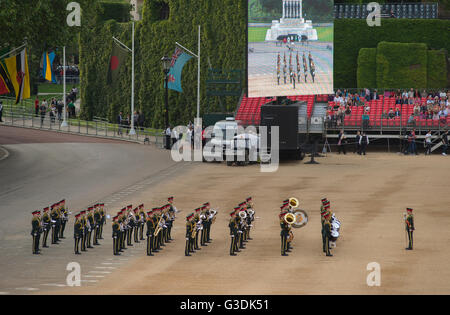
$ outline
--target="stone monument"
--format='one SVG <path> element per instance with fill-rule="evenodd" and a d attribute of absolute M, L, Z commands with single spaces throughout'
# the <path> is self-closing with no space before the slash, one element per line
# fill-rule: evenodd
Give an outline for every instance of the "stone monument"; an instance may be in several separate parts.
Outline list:
<path fill-rule="evenodd" d="M 271 28 L 267 30 L 265 41 L 272 41 L 277 40 L 277 36 L 283 35 L 296 34 L 300 36 L 305 35 L 307 36 L 308 40 L 318 40 L 317 31 L 316 29 L 313 29 L 311 20 L 305 20 L 302 16 L 302 0 L 283 0 L 283 14 L 281 20 L 273 20 Z"/>

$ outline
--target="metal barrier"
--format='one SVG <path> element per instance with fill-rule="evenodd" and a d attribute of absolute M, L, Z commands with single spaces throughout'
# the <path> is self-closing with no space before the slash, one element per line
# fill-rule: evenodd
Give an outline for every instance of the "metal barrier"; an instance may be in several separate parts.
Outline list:
<path fill-rule="evenodd" d="M 54 131 L 73 134 L 93 136 L 97 137 L 130 141 L 146 144 L 155 144 L 156 147 L 163 148 L 164 140 L 164 136 L 162 131 L 153 129 L 139 127 L 135 127 L 136 135 L 129 135 L 130 126 L 124 125 L 112 124 L 106 121 L 100 120 L 89 121 L 73 118 L 67 118 L 68 127 L 60 127 L 64 117 L 58 117 L 58 113 L 51 117 L 48 111 L 42 116 L 40 112 L 36 114 L 33 107 L 18 104 L 16 106 L 14 100 L 5 103 L 5 98 L 2 98 L 3 104 L 3 125 Z"/>

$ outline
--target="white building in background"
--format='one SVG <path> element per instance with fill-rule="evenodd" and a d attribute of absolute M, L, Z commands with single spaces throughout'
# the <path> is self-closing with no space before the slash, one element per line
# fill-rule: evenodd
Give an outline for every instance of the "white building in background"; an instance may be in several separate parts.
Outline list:
<path fill-rule="evenodd" d="M 271 28 L 267 30 L 266 37 L 265 41 L 272 41 L 277 40 L 277 37 L 281 35 L 296 34 L 300 36 L 305 35 L 307 36 L 308 40 L 318 40 L 317 30 L 313 28 L 311 20 L 305 20 L 302 16 L 302 0 L 283 0 L 283 14 L 281 20 L 273 20 Z"/>

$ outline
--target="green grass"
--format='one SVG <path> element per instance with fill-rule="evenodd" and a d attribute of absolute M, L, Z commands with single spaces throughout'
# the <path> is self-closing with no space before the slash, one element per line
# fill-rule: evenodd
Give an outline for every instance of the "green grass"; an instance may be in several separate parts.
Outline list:
<path fill-rule="evenodd" d="M 265 37 L 268 29 L 270 28 L 268 27 L 249 27 L 248 30 L 248 41 L 251 42 L 261 42 L 265 41 Z M 333 27 L 316 27 L 315 29 L 317 30 L 319 41 L 324 42 L 333 42 L 334 34 Z"/>
<path fill-rule="evenodd" d="M 63 84 L 42 83 L 38 85 L 38 93 L 49 93 L 62 94 L 63 92 Z M 79 91 L 80 89 L 80 88 L 79 84 L 66 84 L 66 93 L 70 92 L 70 91 L 74 86 L 78 88 Z"/>

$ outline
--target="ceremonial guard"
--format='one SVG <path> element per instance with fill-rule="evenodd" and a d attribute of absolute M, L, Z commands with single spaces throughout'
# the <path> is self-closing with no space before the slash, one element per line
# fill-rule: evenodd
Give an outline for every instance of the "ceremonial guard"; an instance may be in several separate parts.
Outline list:
<path fill-rule="evenodd" d="M 195 210 L 195 214 L 193 220 L 193 221 L 195 224 L 195 231 L 193 231 L 194 235 L 193 246 L 194 250 L 200 250 L 198 243 L 199 233 L 201 229 L 202 233 L 203 236 L 203 225 L 202 227 L 203 222 L 200 217 L 200 214 L 201 208 L 196 208 Z M 201 245 L 203 245 L 203 241 L 201 241 Z M 202 216 L 204 217 L 203 213 Z"/>
<path fill-rule="evenodd" d="M 95 225 L 93 211 L 93 207 L 89 207 L 88 210 L 87 222 L 88 226 L 87 235 L 87 248 L 93 248 L 93 246 L 91 246 L 91 240 L 92 232 L 95 228 Z"/>
<path fill-rule="evenodd" d="M 62 199 L 59 204 L 61 216 L 61 221 L 60 238 L 63 239 L 64 239 L 64 232 L 66 224 L 68 221 L 68 211 L 65 204 L 65 199 Z"/>
<path fill-rule="evenodd" d="M 147 256 L 153 256 L 152 252 L 153 246 L 153 240 L 155 228 L 154 230 L 155 223 L 154 225 L 152 214 L 152 211 L 148 211 L 150 212 L 147 212 L 146 224 L 147 228 L 146 237 L 147 235 Z"/>
<path fill-rule="evenodd" d="M 120 224 L 118 220 L 119 219 L 116 215 L 113 219 L 112 227 L 113 247 L 113 254 L 116 255 L 120 255 L 121 248 L 120 247 L 120 237 L 121 229 Z"/>
<path fill-rule="evenodd" d="M 230 248 L 230 255 L 232 256 L 236 256 L 235 251 L 236 253 L 237 248 L 236 245 L 238 232 L 237 231 L 237 227 L 235 217 L 236 211 L 236 207 L 230 214 L 230 219 L 229 224 L 231 241 Z"/>
<path fill-rule="evenodd" d="M 246 205 L 247 209 L 246 211 L 248 215 L 247 218 L 247 232 L 246 239 L 248 240 L 252 240 L 252 238 L 250 236 L 250 230 L 252 226 L 253 228 L 253 223 L 255 219 L 255 212 L 253 208 L 252 197 L 248 197 L 247 199 L 246 197 Z"/>
<path fill-rule="evenodd" d="M 139 240 L 144 240 L 143 234 L 144 228 L 145 223 L 146 225 L 146 215 L 144 209 L 144 205 L 142 204 L 140 205 L 139 206 Z"/>
<path fill-rule="evenodd" d="M 303 72 L 304 70 L 305 83 L 307 83 L 308 69 L 305 55 L 303 52 L 303 58 L 302 56 L 303 64 Z"/>
<path fill-rule="evenodd" d="M 95 206 L 94 215 L 95 228 L 94 233 L 94 245 L 100 245 L 98 242 L 98 241 L 100 234 L 100 227 L 102 223 L 102 217 L 100 211 L 100 204 L 98 204 Z"/>
<path fill-rule="evenodd" d="M 280 220 L 280 224 L 281 230 L 280 234 L 281 238 L 281 255 L 284 256 L 288 256 L 288 254 L 286 253 L 289 249 L 288 248 L 287 240 L 289 236 L 290 228 L 289 224 L 284 220 L 284 216 L 289 212 L 285 209 L 285 205 L 284 205 L 280 207 L 281 211 L 279 216 Z"/>
<path fill-rule="evenodd" d="M 159 208 L 153 208 L 152 210 L 152 214 L 153 228 L 155 232 L 153 236 L 153 252 L 159 252 L 160 248 L 158 242 L 157 234 L 156 236 L 155 234 L 158 227 L 159 222 L 159 218 L 158 213 Z"/>
<path fill-rule="evenodd" d="M 87 243 L 87 239 L 89 227 L 88 226 L 88 221 L 85 214 L 86 214 L 86 211 L 84 210 L 80 212 L 81 216 L 82 230 L 81 249 L 81 251 L 87 251 L 86 247 Z"/>
<path fill-rule="evenodd" d="M 207 221 L 204 243 L 206 245 L 205 243 L 211 243 L 210 233 L 212 224 L 215 222 L 216 215 L 217 211 L 210 208 L 210 204 L 211 203 L 207 202 L 203 205 L 205 208 L 205 213 Z"/>
<path fill-rule="evenodd" d="M 126 231 L 126 234 L 127 246 L 133 246 L 132 241 L 132 235 L 134 224 L 134 222 L 132 216 L 132 205 L 128 205 L 126 211 L 126 215 L 124 219 L 124 223 Z"/>
<path fill-rule="evenodd" d="M 331 211 L 327 210 L 327 211 L 324 216 L 323 230 L 324 236 L 323 240 L 324 240 L 323 248 L 325 249 L 326 256 L 333 256 L 330 251 L 330 247 L 331 229 L 332 229 L 331 224 Z"/>
<path fill-rule="evenodd" d="M 79 250 L 80 243 L 80 239 L 81 241 L 83 235 L 83 231 L 82 222 L 80 218 L 80 216 L 82 215 L 78 214 L 75 216 L 74 229 L 74 251 L 77 255 L 81 254 Z"/>
<path fill-rule="evenodd" d="M 192 221 L 194 217 L 194 214 L 192 213 L 186 217 L 186 239 L 185 252 L 185 256 L 191 256 L 189 252 L 193 252 L 193 239 L 192 237 L 194 229 L 194 224 Z"/>
<path fill-rule="evenodd" d="M 415 230 L 414 223 L 414 218 L 412 213 L 413 209 L 411 208 L 407 208 L 407 213 L 405 216 L 406 231 L 408 235 L 408 240 L 409 244 L 406 250 L 413 250 L 413 231 Z"/>
<path fill-rule="evenodd" d="M 313 83 L 315 82 L 315 66 L 314 61 L 311 60 L 310 67 L 310 71 Z"/>
<path fill-rule="evenodd" d="M 37 211 L 32 212 L 33 217 L 32 220 L 32 229 L 31 233 L 33 240 L 32 250 L 33 254 L 40 254 L 39 243 L 40 240 L 41 228 L 40 211 L 35 210 Z"/>
<path fill-rule="evenodd" d="M 127 249 L 126 244 L 126 235 L 127 233 L 125 219 L 125 214 L 126 208 L 123 208 L 118 214 L 117 220 L 119 224 L 120 228 L 119 237 L 119 246 L 120 250 L 118 251 L 122 251 Z"/>
<path fill-rule="evenodd" d="M 330 202 L 325 198 L 323 198 L 322 201 L 322 205 L 320 210 L 321 214 L 321 232 L 323 247 L 323 252 L 326 253 L 326 247 L 325 249 L 326 241 L 326 236 L 324 227 L 325 219 L 325 215 L 326 215 L 328 211 L 330 206 Z"/>
<path fill-rule="evenodd" d="M 138 208 L 135 208 L 133 211 L 131 218 L 134 232 L 134 241 L 135 243 L 139 243 L 139 224 L 140 226 L 139 217 Z"/>
<path fill-rule="evenodd" d="M 169 197 L 168 199 L 169 207 L 170 224 L 168 227 L 168 235 L 169 235 L 168 239 L 171 240 L 172 240 L 171 233 L 171 228 L 172 230 L 174 219 L 175 221 L 176 213 L 178 212 L 177 208 L 173 205 L 173 197 Z"/>
<path fill-rule="evenodd" d="M 43 234 L 43 243 L 42 247 L 44 248 L 48 248 L 47 244 L 47 240 L 49 232 L 51 228 L 51 218 L 48 212 L 49 211 L 49 207 L 47 207 L 43 209 L 42 222 L 44 236 Z"/>
<path fill-rule="evenodd" d="M 101 219 L 99 227 L 99 239 L 103 239 L 102 235 L 103 231 L 103 225 L 105 225 L 106 221 L 106 216 L 104 208 L 104 203 L 103 203 L 101 204 L 100 205 L 100 211 Z"/>
<path fill-rule="evenodd" d="M 58 244 L 59 238 L 58 240 L 59 230 L 60 226 L 59 221 L 60 218 L 58 209 L 56 208 L 55 204 L 51 206 L 51 213 L 50 213 L 52 221 L 52 244 Z"/>

